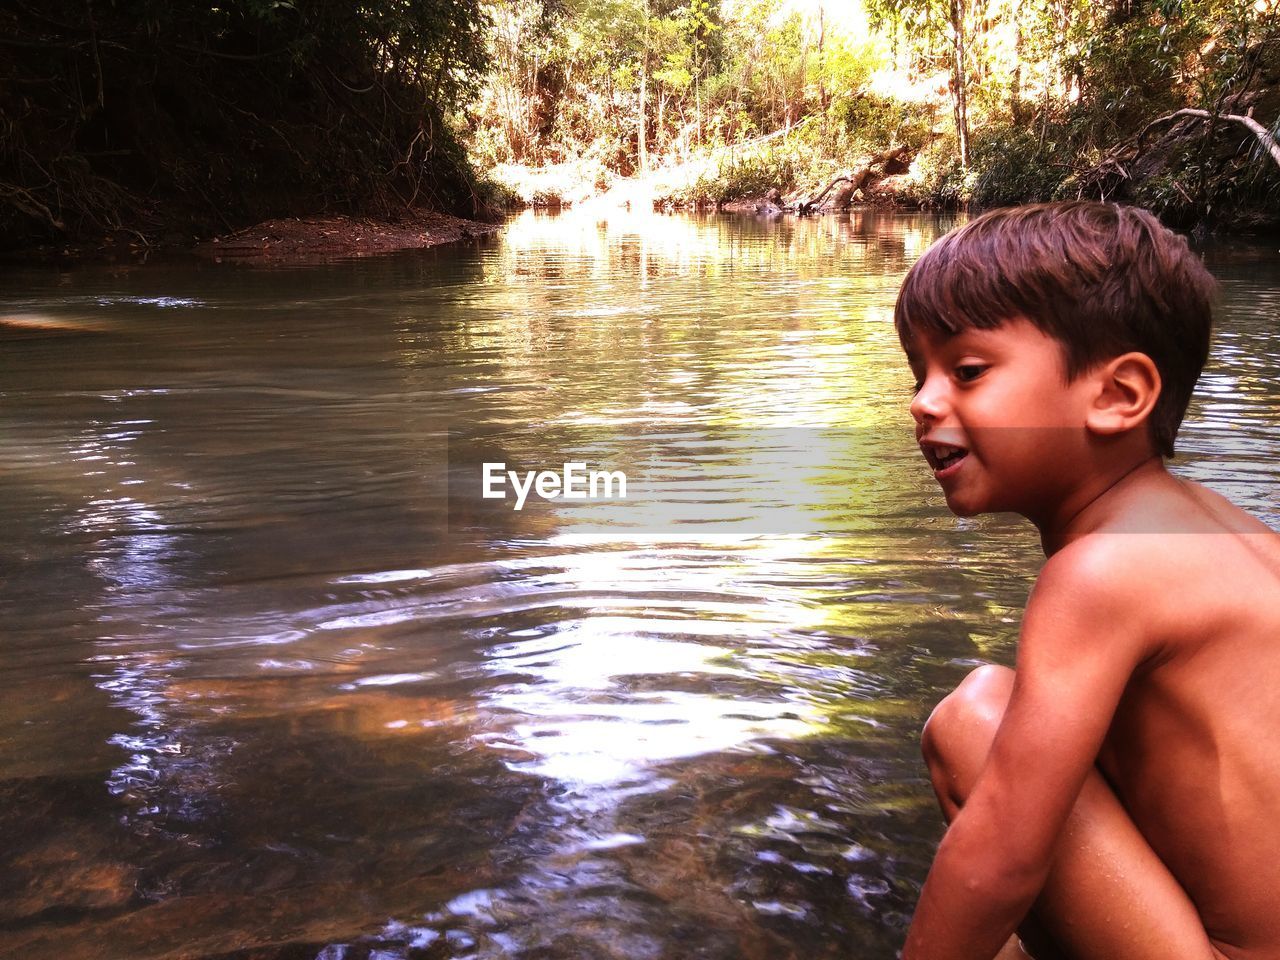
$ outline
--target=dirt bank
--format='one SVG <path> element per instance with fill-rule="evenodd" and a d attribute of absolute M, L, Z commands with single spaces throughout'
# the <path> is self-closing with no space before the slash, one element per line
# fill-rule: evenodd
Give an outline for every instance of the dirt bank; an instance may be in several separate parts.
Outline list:
<path fill-rule="evenodd" d="M 0 263 L 130 262 L 162 257 L 194 255 L 215 261 L 292 263 L 377 255 L 412 249 L 418 249 L 491 235 L 501 224 L 471 220 L 437 212 L 417 212 L 411 217 L 392 220 L 344 215 L 277 218 L 210 239 L 200 240 L 174 233 L 155 243 L 134 232 L 118 232 L 91 242 L 39 246 L 25 250 L 0 251 Z"/>
<path fill-rule="evenodd" d="M 500 225 L 469 220 L 442 213 L 424 213 L 404 221 L 392 222 L 342 216 L 275 219 L 197 244 L 193 249 L 199 256 L 220 260 L 277 262 L 367 256 L 428 247 L 487 235 L 496 231 Z"/>

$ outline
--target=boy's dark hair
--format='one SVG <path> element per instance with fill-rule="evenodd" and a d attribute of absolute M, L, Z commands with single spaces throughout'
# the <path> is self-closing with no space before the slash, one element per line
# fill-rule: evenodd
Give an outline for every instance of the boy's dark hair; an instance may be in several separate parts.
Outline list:
<path fill-rule="evenodd" d="M 1063 344 L 1069 381 L 1101 361 L 1133 350 L 1148 354 L 1161 374 L 1162 389 L 1149 421 L 1153 444 L 1162 455 L 1173 456 L 1174 440 L 1208 353 L 1214 280 L 1184 240 L 1144 210 L 1105 203 L 1076 201 L 994 210 L 979 217 L 935 243 L 908 272 L 895 306 L 895 325 L 904 346 L 919 333 L 948 336 L 970 328 L 991 329 L 1016 318 L 1024 318 Z"/>

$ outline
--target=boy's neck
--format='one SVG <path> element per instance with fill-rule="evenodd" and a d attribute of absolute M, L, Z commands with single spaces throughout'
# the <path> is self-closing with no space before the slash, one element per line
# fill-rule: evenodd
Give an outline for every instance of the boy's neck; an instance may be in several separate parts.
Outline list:
<path fill-rule="evenodd" d="M 1170 478 L 1162 457 L 1147 450 L 1144 455 L 1135 457 L 1121 464 L 1111 471 L 1094 475 L 1060 503 L 1052 513 L 1043 518 L 1030 517 L 1040 533 L 1042 547 L 1046 556 L 1051 556 L 1078 538 L 1097 532 L 1107 526 L 1112 514 L 1109 507 L 1137 485 L 1146 485 Z"/>

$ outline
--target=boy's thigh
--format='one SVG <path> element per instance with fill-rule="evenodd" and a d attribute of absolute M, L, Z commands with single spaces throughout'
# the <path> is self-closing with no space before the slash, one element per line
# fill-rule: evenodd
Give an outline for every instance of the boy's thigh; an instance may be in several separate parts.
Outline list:
<path fill-rule="evenodd" d="M 1032 909 L 1032 918 L 1070 960 L 1223 960 L 1224 956 L 1207 936 L 1202 920 L 1185 891 L 1144 838 L 1106 781 L 1095 770 L 1087 779 L 1068 820 L 1046 884 Z"/>
<path fill-rule="evenodd" d="M 1065 826 L 1050 874 L 1023 931 L 1028 948 L 1040 960 L 1063 956 L 1076 960 L 1226 960 L 1209 938 L 1190 898 L 1147 842 L 1101 774 L 1095 769 L 1088 777 Z M 1012 687 L 1013 670 L 986 666 L 974 672 L 933 712 L 924 734 L 925 752 L 934 786 L 949 820 L 962 805 L 984 765 Z"/>

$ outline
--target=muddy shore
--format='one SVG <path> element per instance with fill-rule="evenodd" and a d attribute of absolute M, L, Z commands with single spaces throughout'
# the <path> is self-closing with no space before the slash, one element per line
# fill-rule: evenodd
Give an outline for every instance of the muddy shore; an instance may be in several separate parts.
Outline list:
<path fill-rule="evenodd" d="M 156 256 L 171 257 L 194 256 L 215 262 L 278 264 L 373 256 L 414 249 L 421 249 L 491 235 L 501 227 L 500 223 L 476 221 L 437 212 L 423 212 L 395 221 L 342 215 L 276 218 L 205 240 L 172 234 L 158 241 L 148 240 L 135 232 L 121 232 L 89 242 L 45 246 L 6 252 L 0 256 L 0 262 L 11 264 L 138 261 Z"/>
<path fill-rule="evenodd" d="M 420 249 L 488 235 L 499 229 L 500 225 L 469 220 L 442 213 L 424 213 L 410 220 L 395 222 L 341 216 L 274 219 L 196 244 L 192 249 L 197 255 L 218 261 L 229 260 L 294 261 L 300 259 L 370 256 L 412 249 Z"/>

